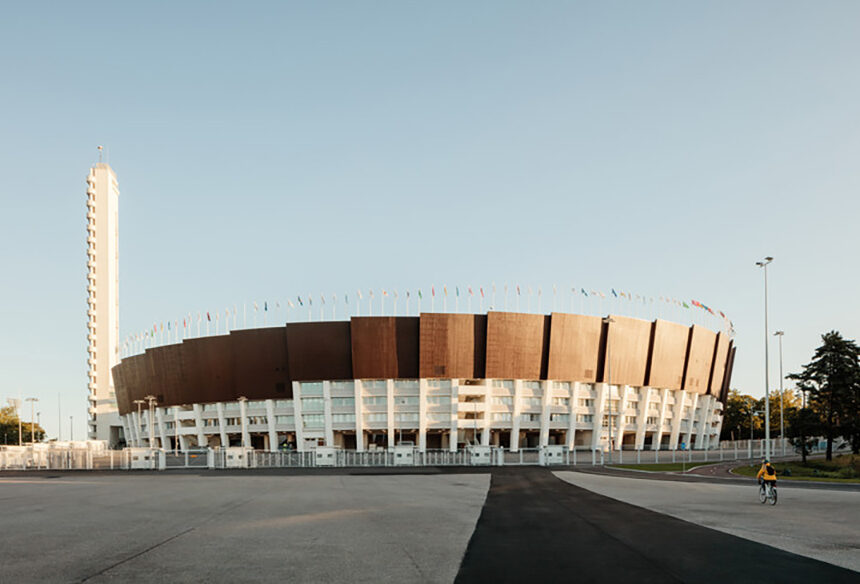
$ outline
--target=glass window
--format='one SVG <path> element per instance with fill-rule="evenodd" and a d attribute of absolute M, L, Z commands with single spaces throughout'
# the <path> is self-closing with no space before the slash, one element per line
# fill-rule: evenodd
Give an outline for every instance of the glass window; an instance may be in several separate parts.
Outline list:
<path fill-rule="evenodd" d="M 492 420 L 497 421 L 512 421 L 512 414 L 507 412 L 494 412 Z"/>
<path fill-rule="evenodd" d="M 383 413 L 371 413 L 366 415 L 367 422 L 387 422 L 387 414 Z"/>
<path fill-rule="evenodd" d="M 394 403 L 400 405 L 418 405 L 419 401 L 419 396 L 399 396 L 394 398 Z"/>
<path fill-rule="evenodd" d="M 451 402 L 451 396 L 429 396 L 427 399 L 427 403 L 433 405 L 449 405 Z"/>
<path fill-rule="evenodd" d="M 418 380 L 396 380 L 394 383 L 394 387 L 397 389 L 411 389 L 418 390 L 419 386 Z"/>
<path fill-rule="evenodd" d="M 369 405 L 387 405 L 387 396 L 364 396 L 362 399 L 364 405 L 368 406 Z"/>
<path fill-rule="evenodd" d="M 302 411 L 319 411 L 324 409 L 324 398 L 302 398 Z"/>
<path fill-rule="evenodd" d="M 332 421 L 335 423 L 355 423 L 355 414 L 332 414 Z"/>
<path fill-rule="evenodd" d="M 323 396 L 323 386 L 322 382 L 301 382 L 300 385 L 300 391 L 302 396 Z"/>
<path fill-rule="evenodd" d="M 332 406 L 347 407 L 355 407 L 355 399 L 352 397 L 336 397 L 331 399 Z"/>
<path fill-rule="evenodd" d="M 403 412 L 397 412 L 394 416 L 395 421 L 402 422 L 417 422 L 419 418 L 419 413 Z"/>
<path fill-rule="evenodd" d="M 550 415 L 550 421 L 563 422 L 569 422 L 569 414 L 554 413 Z"/>
<path fill-rule="evenodd" d="M 303 414 L 302 418 L 304 427 L 307 428 L 318 428 L 324 426 L 324 415 L 320 414 Z"/>
<path fill-rule="evenodd" d="M 513 397 L 507 396 L 494 396 L 492 401 L 494 405 L 502 405 L 513 406 Z"/>
<path fill-rule="evenodd" d="M 294 424 L 294 416 L 280 415 L 275 417 L 276 424 L 285 424 L 290 425 Z"/>
<path fill-rule="evenodd" d="M 555 397 L 557 398 L 553 398 L 553 405 L 562 406 L 568 406 L 569 404 L 569 398 L 565 398 Z"/>

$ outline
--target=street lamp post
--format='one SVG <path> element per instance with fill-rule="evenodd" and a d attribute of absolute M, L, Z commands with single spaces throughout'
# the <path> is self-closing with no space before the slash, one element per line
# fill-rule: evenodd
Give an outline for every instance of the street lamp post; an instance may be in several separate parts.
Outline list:
<path fill-rule="evenodd" d="M 137 404 L 137 414 L 138 412 L 137 421 L 137 446 L 140 447 L 142 442 L 141 437 L 141 408 L 145 401 L 141 399 L 136 399 L 138 400 L 133 400 L 133 403 Z"/>
<path fill-rule="evenodd" d="M 150 449 L 154 448 L 154 412 L 153 407 L 157 400 L 156 396 L 148 395 L 143 398 L 148 402 L 149 408 L 149 447 Z"/>
<path fill-rule="evenodd" d="M 39 401 L 39 399 L 34 397 L 30 397 L 25 400 L 31 403 L 31 444 L 35 444 L 35 419 L 34 406 L 35 402 Z"/>
<path fill-rule="evenodd" d="M 764 302 L 765 348 L 765 458 L 769 460 L 771 455 L 770 450 L 770 430 L 769 407 L 769 362 L 768 343 L 769 339 L 768 324 L 768 306 L 767 283 L 767 265 L 773 261 L 774 257 L 768 256 L 755 264 L 762 268 L 764 275 Z"/>
<path fill-rule="evenodd" d="M 609 464 L 612 464 L 613 438 L 612 402 L 611 379 L 611 369 L 610 340 L 608 332 L 608 325 L 616 321 L 610 316 L 602 317 L 602 322 L 607 325 L 606 348 L 607 391 L 609 402 L 608 410 L 609 410 L 608 418 L 609 434 Z"/>
<path fill-rule="evenodd" d="M 784 335 L 784 331 L 775 331 L 774 335 L 778 337 L 779 341 L 779 354 L 780 386 L 780 439 L 782 447 L 782 455 L 785 456 L 784 416 L 784 405 L 783 401 L 784 397 L 784 386 L 783 388 L 784 379 L 783 375 L 782 340 Z"/>

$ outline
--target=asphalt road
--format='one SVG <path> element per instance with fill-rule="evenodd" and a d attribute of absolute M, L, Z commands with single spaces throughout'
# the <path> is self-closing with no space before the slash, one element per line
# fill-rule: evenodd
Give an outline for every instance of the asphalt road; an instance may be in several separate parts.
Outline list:
<path fill-rule="evenodd" d="M 858 584 L 858 573 L 616 500 L 564 482 L 544 468 L 493 469 L 489 493 L 455 581 L 459 583 L 488 582 L 568 581 L 585 582 L 666 582 L 725 583 L 762 582 L 798 583 L 821 582 Z"/>

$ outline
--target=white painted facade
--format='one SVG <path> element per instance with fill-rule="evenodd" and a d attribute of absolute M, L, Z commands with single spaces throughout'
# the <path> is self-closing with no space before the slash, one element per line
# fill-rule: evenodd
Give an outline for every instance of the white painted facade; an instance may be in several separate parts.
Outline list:
<path fill-rule="evenodd" d="M 418 379 L 293 382 L 293 399 L 224 402 L 161 408 L 156 406 L 152 446 L 168 449 L 239 446 L 272 451 L 287 447 L 304 452 L 319 446 L 358 450 L 393 449 L 397 444 L 413 442 L 420 452 L 442 449 L 452 451 L 474 446 L 502 446 L 513 451 L 557 444 L 569 450 L 674 450 L 682 447 L 700 449 L 717 448 L 722 420 L 722 405 L 714 396 L 693 394 L 679 390 L 572 382 L 515 380 Z M 139 416 L 136 411 L 121 417 L 129 445 L 150 446 L 149 412 L 144 409 Z M 610 442 L 609 419 L 613 424 Z"/>
<path fill-rule="evenodd" d="M 122 430 L 123 426 L 118 413 L 111 370 L 119 361 L 119 343 L 118 210 L 119 189 L 116 175 L 107 163 L 99 163 L 90 169 L 86 179 L 87 185 L 87 270 L 88 410 L 87 431 L 89 439 L 106 440 L 112 447 L 123 439 Z"/>

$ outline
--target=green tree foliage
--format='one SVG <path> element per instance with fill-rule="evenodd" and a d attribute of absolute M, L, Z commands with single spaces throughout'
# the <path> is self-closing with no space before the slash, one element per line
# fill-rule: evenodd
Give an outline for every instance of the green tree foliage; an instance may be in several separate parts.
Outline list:
<path fill-rule="evenodd" d="M 728 395 L 724 410 L 721 434 L 721 440 L 737 440 L 750 438 L 750 411 L 757 411 L 759 403 L 754 397 L 742 394 L 736 389 L 731 389 Z M 752 421 L 754 432 L 758 432 L 761 438 L 761 417 L 757 416 Z"/>
<path fill-rule="evenodd" d="M 10 406 L 0 408 L 0 444 L 18 445 L 19 419 L 14 408 Z M 28 443 L 32 441 L 31 430 L 32 427 L 30 422 L 25 421 L 22 425 L 22 443 Z M 35 426 L 35 436 L 37 442 L 42 441 L 45 435 L 44 429 L 37 424 Z"/>
<path fill-rule="evenodd" d="M 801 452 L 802 462 L 805 466 L 807 457 L 816 441 L 816 437 L 822 433 L 822 424 L 820 416 L 810 408 L 798 408 L 794 407 L 786 411 L 786 415 L 788 423 L 787 430 L 787 436 L 791 444 Z"/>
<path fill-rule="evenodd" d="M 841 435 L 852 443 L 852 449 L 856 454 L 860 448 L 860 392 L 860 349 L 853 340 L 844 339 L 836 330 L 822 335 L 823 344 L 817 348 L 811 362 L 803 366 L 803 372 L 788 376 L 797 382 L 798 388 L 808 393 L 809 399 L 809 406 L 820 418 L 823 432 L 827 440 L 826 460 L 832 460 L 832 454 L 834 438 Z"/>

